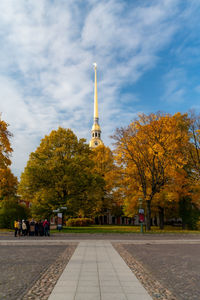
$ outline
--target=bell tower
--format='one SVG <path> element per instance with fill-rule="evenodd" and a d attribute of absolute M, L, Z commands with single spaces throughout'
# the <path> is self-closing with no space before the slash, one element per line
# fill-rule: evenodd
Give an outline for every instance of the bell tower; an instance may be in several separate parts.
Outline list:
<path fill-rule="evenodd" d="M 92 137 L 89 144 L 90 148 L 94 148 L 100 145 L 103 145 L 103 143 L 101 139 L 101 131 L 99 123 L 98 110 L 98 105 L 97 88 L 97 65 L 98 64 L 94 63 L 95 80 L 94 87 L 94 120 L 91 132 L 92 133 Z"/>

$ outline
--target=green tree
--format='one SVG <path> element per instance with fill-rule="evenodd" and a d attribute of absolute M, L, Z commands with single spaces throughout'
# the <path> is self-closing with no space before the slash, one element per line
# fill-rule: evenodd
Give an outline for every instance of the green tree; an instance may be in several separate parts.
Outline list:
<path fill-rule="evenodd" d="M 30 157 L 24 172 L 22 173 L 18 191 L 22 198 L 32 202 L 34 211 L 41 215 L 51 214 L 53 209 L 63 206 L 67 206 L 67 213 L 72 216 L 92 216 L 99 210 L 101 206 L 102 191 L 103 179 L 92 171 L 93 167 L 93 162 L 90 158 L 91 151 L 83 138 L 79 140 L 70 129 L 59 128 L 58 130 L 54 130 L 42 140 L 40 145 L 35 152 L 31 153 Z"/>
<path fill-rule="evenodd" d="M 19 199 L 16 197 L 9 197 L 11 198 L 2 201 L 0 205 L 0 228 L 9 228 L 13 229 L 14 227 L 14 221 L 18 219 L 22 220 L 23 219 L 27 219 L 29 216 L 29 210 L 25 205 L 21 204 L 19 204 Z"/>

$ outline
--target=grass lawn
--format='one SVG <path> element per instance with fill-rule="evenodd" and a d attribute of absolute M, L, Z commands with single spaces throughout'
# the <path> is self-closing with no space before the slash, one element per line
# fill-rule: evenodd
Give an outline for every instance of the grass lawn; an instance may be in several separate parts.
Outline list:
<path fill-rule="evenodd" d="M 0 228 L 0 233 L 13 232 L 14 232 L 14 229 Z"/>
<path fill-rule="evenodd" d="M 123 234 L 128 233 L 140 233 L 140 226 L 126 226 L 120 225 L 122 226 L 114 225 L 91 225 L 93 226 L 81 227 L 63 227 L 63 228 L 60 233 L 89 233 L 93 234 L 104 233 L 104 234 L 109 233 L 119 233 Z M 193 230 L 183 230 L 179 227 L 169 226 L 165 226 L 165 230 L 161 230 L 157 227 L 153 226 L 148 234 L 157 233 L 194 233 L 199 233 L 200 235 L 200 231 Z M 53 233 L 58 233 L 58 229 L 54 229 L 50 231 Z M 144 230 L 145 232 L 145 227 Z"/>
<path fill-rule="evenodd" d="M 51 233 L 58 233 L 62 234 L 67 233 L 82 233 L 97 234 L 118 233 L 122 234 L 131 233 L 140 233 L 140 226 L 133 226 L 113 225 L 90 225 L 92 226 L 82 227 L 63 227 L 63 228 L 60 233 L 57 229 L 53 229 L 56 227 L 52 225 Z M 165 230 L 160 230 L 159 227 L 152 226 L 150 232 L 146 232 L 146 234 L 173 233 L 177 233 L 200 234 L 200 230 L 182 230 L 181 227 L 169 226 L 165 226 Z M 5 233 L 12 232 L 15 230 L 9 229 L 0 229 L 0 233 Z M 145 227 L 144 229 L 144 234 L 145 232 Z"/>

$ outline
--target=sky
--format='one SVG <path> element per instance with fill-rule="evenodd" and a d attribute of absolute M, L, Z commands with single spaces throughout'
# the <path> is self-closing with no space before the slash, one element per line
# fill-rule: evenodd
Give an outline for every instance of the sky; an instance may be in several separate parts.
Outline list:
<path fill-rule="evenodd" d="M 12 161 L 12 170 L 19 178 L 29 158 L 30 153 L 36 150 L 42 138 L 60 126 L 71 129 L 80 138 L 86 138 L 89 143 L 93 121 L 94 77 L 93 63 L 97 62 L 98 95 L 100 124 L 102 131 L 102 139 L 105 145 L 112 146 L 111 136 L 117 127 L 126 126 L 141 112 L 146 113 L 161 111 L 173 114 L 177 112 L 186 112 L 192 108 L 200 113 L 200 0 L 194 0 L 96 0 L 0 0 L 0 106 L 1 118 L 10 124 L 9 129 L 13 134 L 11 142 L 13 148 Z"/>

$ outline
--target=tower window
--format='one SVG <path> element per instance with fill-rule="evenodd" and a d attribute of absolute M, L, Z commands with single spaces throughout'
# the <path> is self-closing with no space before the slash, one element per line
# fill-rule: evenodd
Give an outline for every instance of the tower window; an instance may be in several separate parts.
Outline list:
<path fill-rule="evenodd" d="M 92 135 L 94 138 L 94 133 Z"/>
<path fill-rule="evenodd" d="M 95 132 L 95 137 L 97 137 L 97 132 Z"/>
<path fill-rule="evenodd" d="M 100 138 L 100 133 L 98 133 L 98 137 Z"/>

